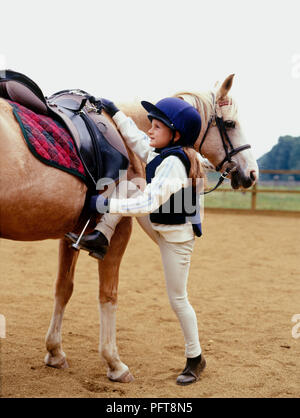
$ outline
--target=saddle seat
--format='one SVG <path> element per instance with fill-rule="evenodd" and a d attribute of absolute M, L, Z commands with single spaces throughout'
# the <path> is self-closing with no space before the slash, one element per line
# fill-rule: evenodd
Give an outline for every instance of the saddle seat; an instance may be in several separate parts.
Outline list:
<path fill-rule="evenodd" d="M 96 102 L 94 97 L 82 90 L 63 90 L 47 98 L 37 84 L 25 75 L 11 70 L 0 71 L 0 97 L 17 102 L 36 113 L 48 116 L 61 123 L 67 129 L 74 140 L 78 155 L 81 160 L 87 174 L 89 191 L 94 192 L 97 188 L 97 183 L 101 178 L 103 187 L 119 179 L 120 170 L 128 170 L 129 160 L 126 148 L 118 131 L 101 112 L 101 101 Z"/>

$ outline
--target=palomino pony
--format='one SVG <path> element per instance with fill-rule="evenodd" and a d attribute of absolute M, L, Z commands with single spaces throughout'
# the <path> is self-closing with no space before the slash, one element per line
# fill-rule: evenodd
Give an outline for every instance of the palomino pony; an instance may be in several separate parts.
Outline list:
<path fill-rule="evenodd" d="M 72 294 L 74 272 L 79 253 L 70 248 L 68 243 L 64 238 L 65 233 L 72 231 L 78 232 L 87 219 L 81 215 L 87 189 L 85 185 L 80 179 L 65 172 L 44 164 L 32 155 L 25 143 L 21 130 L 13 115 L 11 108 L 5 100 L 0 99 L 0 198 L 1 205 L 0 236 L 7 239 L 29 241 L 48 239 L 60 239 L 59 252 L 59 266 L 55 289 L 55 298 L 53 314 L 46 338 L 46 347 L 48 352 L 44 360 L 47 365 L 58 368 L 68 367 L 65 354 L 62 349 L 61 328 L 65 308 Z M 201 114 L 203 126 L 195 146 L 216 167 L 223 170 L 228 166 L 234 167 L 230 175 L 233 188 L 250 187 L 258 178 L 258 167 L 244 138 L 237 116 L 236 104 L 228 95 L 233 79 L 231 74 L 215 93 L 199 94 L 183 93 L 176 96 L 190 102 Z M 108 364 L 107 375 L 111 381 L 130 382 L 133 378 L 127 366 L 120 360 L 116 342 L 116 319 L 119 267 L 131 233 L 132 221 L 131 217 L 122 217 L 117 225 L 108 252 L 103 261 L 98 261 L 99 269 L 100 339 L 99 352 Z M 147 131 L 149 127 L 149 121 L 142 107 L 138 108 L 130 106 L 120 106 L 137 124 L 142 130 Z M 128 178 L 145 176 L 143 166 L 132 152 L 128 151 L 130 159 Z M 216 121 L 223 117 L 223 131 L 219 131 L 220 127 Z M 98 219 L 94 219 L 92 229 Z"/>

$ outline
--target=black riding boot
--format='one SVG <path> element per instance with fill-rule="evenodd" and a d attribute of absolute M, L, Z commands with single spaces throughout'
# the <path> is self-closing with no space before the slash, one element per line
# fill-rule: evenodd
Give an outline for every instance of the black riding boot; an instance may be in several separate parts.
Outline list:
<path fill-rule="evenodd" d="M 89 251 L 89 255 L 95 258 L 102 260 L 104 257 L 108 249 L 108 240 L 102 232 L 96 230 L 91 233 L 82 237 L 79 243 L 79 247 L 84 250 Z M 74 243 L 75 243 L 80 235 L 70 232 L 64 236 Z"/>
<path fill-rule="evenodd" d="M 177 378 L 176 383 L 179 385 L 187 385 L 195 382 L 198 381 L 201 373 L 204 369 L 206 365 L 206 361 L 201 353 L 198 357 L 192 358 L 187 358 L 186 365 L 184 369 L 181 373 Z"/>

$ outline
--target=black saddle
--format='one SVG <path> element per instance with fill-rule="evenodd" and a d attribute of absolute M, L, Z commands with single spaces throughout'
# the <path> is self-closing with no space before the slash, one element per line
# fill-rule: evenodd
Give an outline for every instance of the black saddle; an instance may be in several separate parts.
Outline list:
<path fill-rule="evenodd" d="M 89 189 L 95 191 L 97 183 L 102 178 L 102 184 L 108 184 L 117 180 L 120 175 L 120 170 L 127 170 L 129 164 L 129 160 L 127 152 L 121 136 L 105 116 L 101 115 L 101 101 L 96 99 L 88 93 L 81 90 L 64 90 L 54 94 L 47 99 L 36 83 L 26 76 L 20 73 L 10 70 L 0 71 L 0 97 L 14 101 L 24 106 L 37 113 L 49 116 L 63 124 L 73 137 L 79 156 L 85 168 L 88 179 L 88 183 Z"/>

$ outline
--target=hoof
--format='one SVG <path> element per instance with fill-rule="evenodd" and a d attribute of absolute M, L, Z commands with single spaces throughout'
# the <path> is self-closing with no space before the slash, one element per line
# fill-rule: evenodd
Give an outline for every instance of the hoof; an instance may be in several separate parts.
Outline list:
<path fill-rule="evenodd" d="M 129 383 L 133 381 L 134 381 L 134 377 L 132 375 L 129 370 L 127 370 L 120 376 L 116 378 L 111 377 L 113 376 L 108 376 L 109 380 L 116 382 L 125 383 Z"/>
<path fill-rule="evenodd" d="M 68 362 L 67 361 L 65 357 L 59 357 L 61 358 L 56 357 L 52 357 L 49 353 L 46 356 L 44 361 L 45 361 L 46 366 L 47 366 L 59 369 L 64 369 L 69 368 Z"/>

